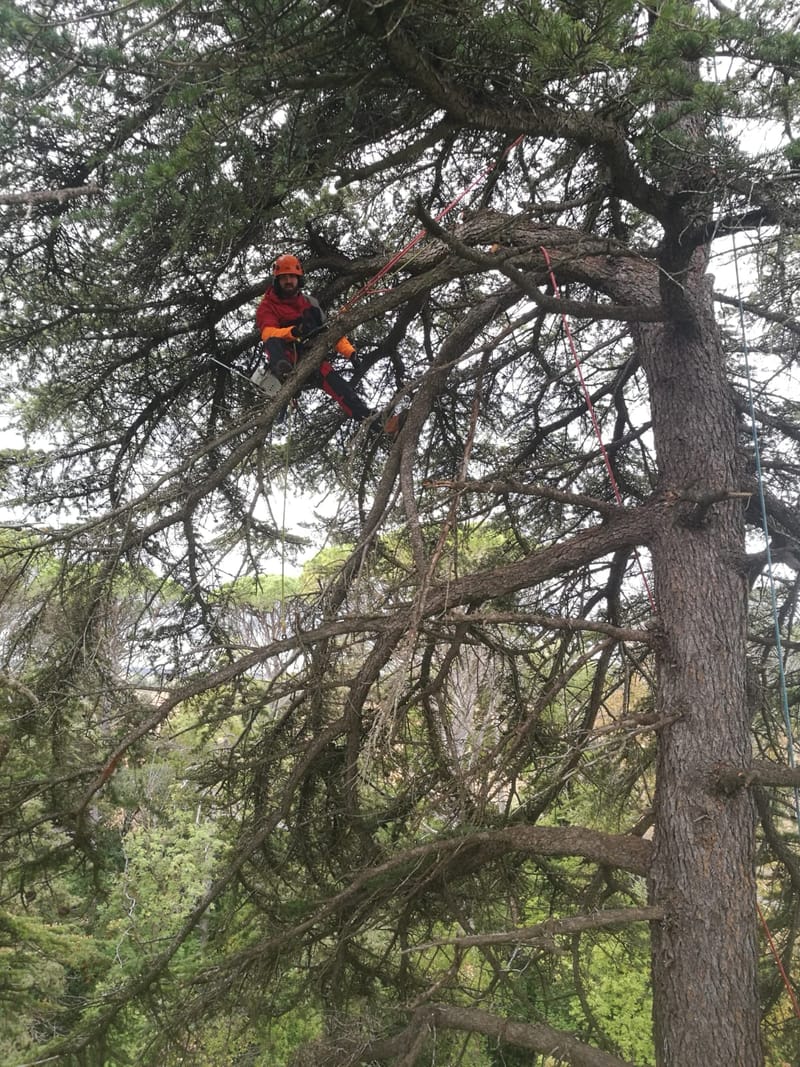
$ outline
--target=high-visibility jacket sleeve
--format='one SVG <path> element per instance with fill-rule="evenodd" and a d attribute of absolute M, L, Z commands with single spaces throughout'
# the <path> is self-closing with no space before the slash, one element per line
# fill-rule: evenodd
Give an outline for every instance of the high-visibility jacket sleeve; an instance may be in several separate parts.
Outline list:
<path fill-rule="evenodd" d="M 295 326 L 282 327 L 272 326 L 264 326 L 261 330 L 261 340 L 265 341 L 271 338 L 278 338 L 288 341 L 296 341 Z"/>
<path fill-rule="evenodd" d="M 338 354 L 346 358 L 352 358 L 356 350 L 347 337 L 341 337 L 336 343 L 335 348 Z"/>

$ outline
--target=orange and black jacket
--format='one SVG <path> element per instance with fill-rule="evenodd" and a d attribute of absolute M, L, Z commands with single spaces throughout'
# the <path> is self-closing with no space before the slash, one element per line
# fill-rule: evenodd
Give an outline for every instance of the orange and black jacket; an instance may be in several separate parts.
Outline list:
<path fill-rule="evenodd" d="M 287 298 L 280 296 L 272 284 L 265 293 L 258 306 L 256 313 L 256 322 L 262 341 L 266 341 L 272 338 L 278 338 L 290 344 L 294 341 L 293 328 L 303 321 L 304 312 L 314 308 L 320 316 L 320 322 L 325 320 L 317 299 L 301 292 Z M 351 358 L 356 349 L 346 337 L 341 337 L 335 344 L 336 351 L 345 358 Z"/>

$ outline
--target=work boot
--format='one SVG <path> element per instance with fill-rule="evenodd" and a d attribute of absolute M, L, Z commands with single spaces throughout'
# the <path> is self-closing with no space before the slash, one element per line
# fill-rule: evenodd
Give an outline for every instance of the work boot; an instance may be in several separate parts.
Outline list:
<path fill-rule="evenodd" d="M 382 425 L 379 421 L 377 417 L 371 413 L 372 416 L 367 423 L 367 431 L 371 438 L 377 438 L 384 434 L 391 438 L 395 438 L 399 432 L 405 420 L 405 412 L 402 412 L 398 415 L 390 415 Z"/>
<path fill-rule="evenodd" d="M 294 368 L 290 361 L 286 359 L 279 359 L 272 368 L 274 374 L 282 384 L 285 383 L 290 376 Z"/>

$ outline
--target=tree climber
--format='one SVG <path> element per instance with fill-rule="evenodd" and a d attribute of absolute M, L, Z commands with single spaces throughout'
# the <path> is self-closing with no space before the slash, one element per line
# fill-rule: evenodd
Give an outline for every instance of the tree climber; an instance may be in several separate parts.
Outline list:
<path fill-rule="evenodd" d="M 313 296 L 301 293 L 305 277 L 299 258 L 291 254 L 284 254 L 277 257 L 273 265 L 273 280 L 260 302 L 256 312 L 256 319 L 269 369 L 281 382 L 285 382 L 301 357 L 304 344 L 324 329 L 325 319 L 319 303 Z M 374 415 L 347 380 L 335 371 L 330 361 L 325 359 L 310 383 L 322 389 L 337 402 L 347 416 L 359 423 Z M 356 349 L 344 335 L 335 344 L 336 353 L 347 359 L 353 359 Z M 388 434 L 396 432 L 395 417 L 388 419 L 385 429 Z M 373 421 L 369 427 L 372 432 L 379 432 L 380 427 Z"/>

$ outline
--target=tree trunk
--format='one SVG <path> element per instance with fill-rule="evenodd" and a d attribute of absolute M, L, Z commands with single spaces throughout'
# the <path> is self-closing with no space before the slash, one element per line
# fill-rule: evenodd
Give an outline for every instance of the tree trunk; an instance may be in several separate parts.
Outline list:
<path fill-rule="evenodd" d="M 764 1062 L 759 1033 L 753 808 L 747 789 L 726 795 L 715 786 L 714 767 L 721 762 L 744 768 L 750 764 L 749 719 L 745 697 L 746 582 L 739 562 L 744 549 L 743 502 L 734 498 L 704 509 L 688 504 L 677 509 L 678 521 L 660 531 L 652 548 L 657 608 L 666 632 L 659 659 L 659 714 L 681 717 L 661 731 L 657 764 L 654 849 L 649 898 L 666 909 L 666 921 L 654 924 L 652 962 L 658 1067 L 757 1067 Z M 686 295 L 696 315 L 695 321 L 639 328 L 638 338 L 649 383 L 662 491 L 695 497 L 740 487 L 735 411 L 708 287 L 697 268 L 688 280 Z"/>

